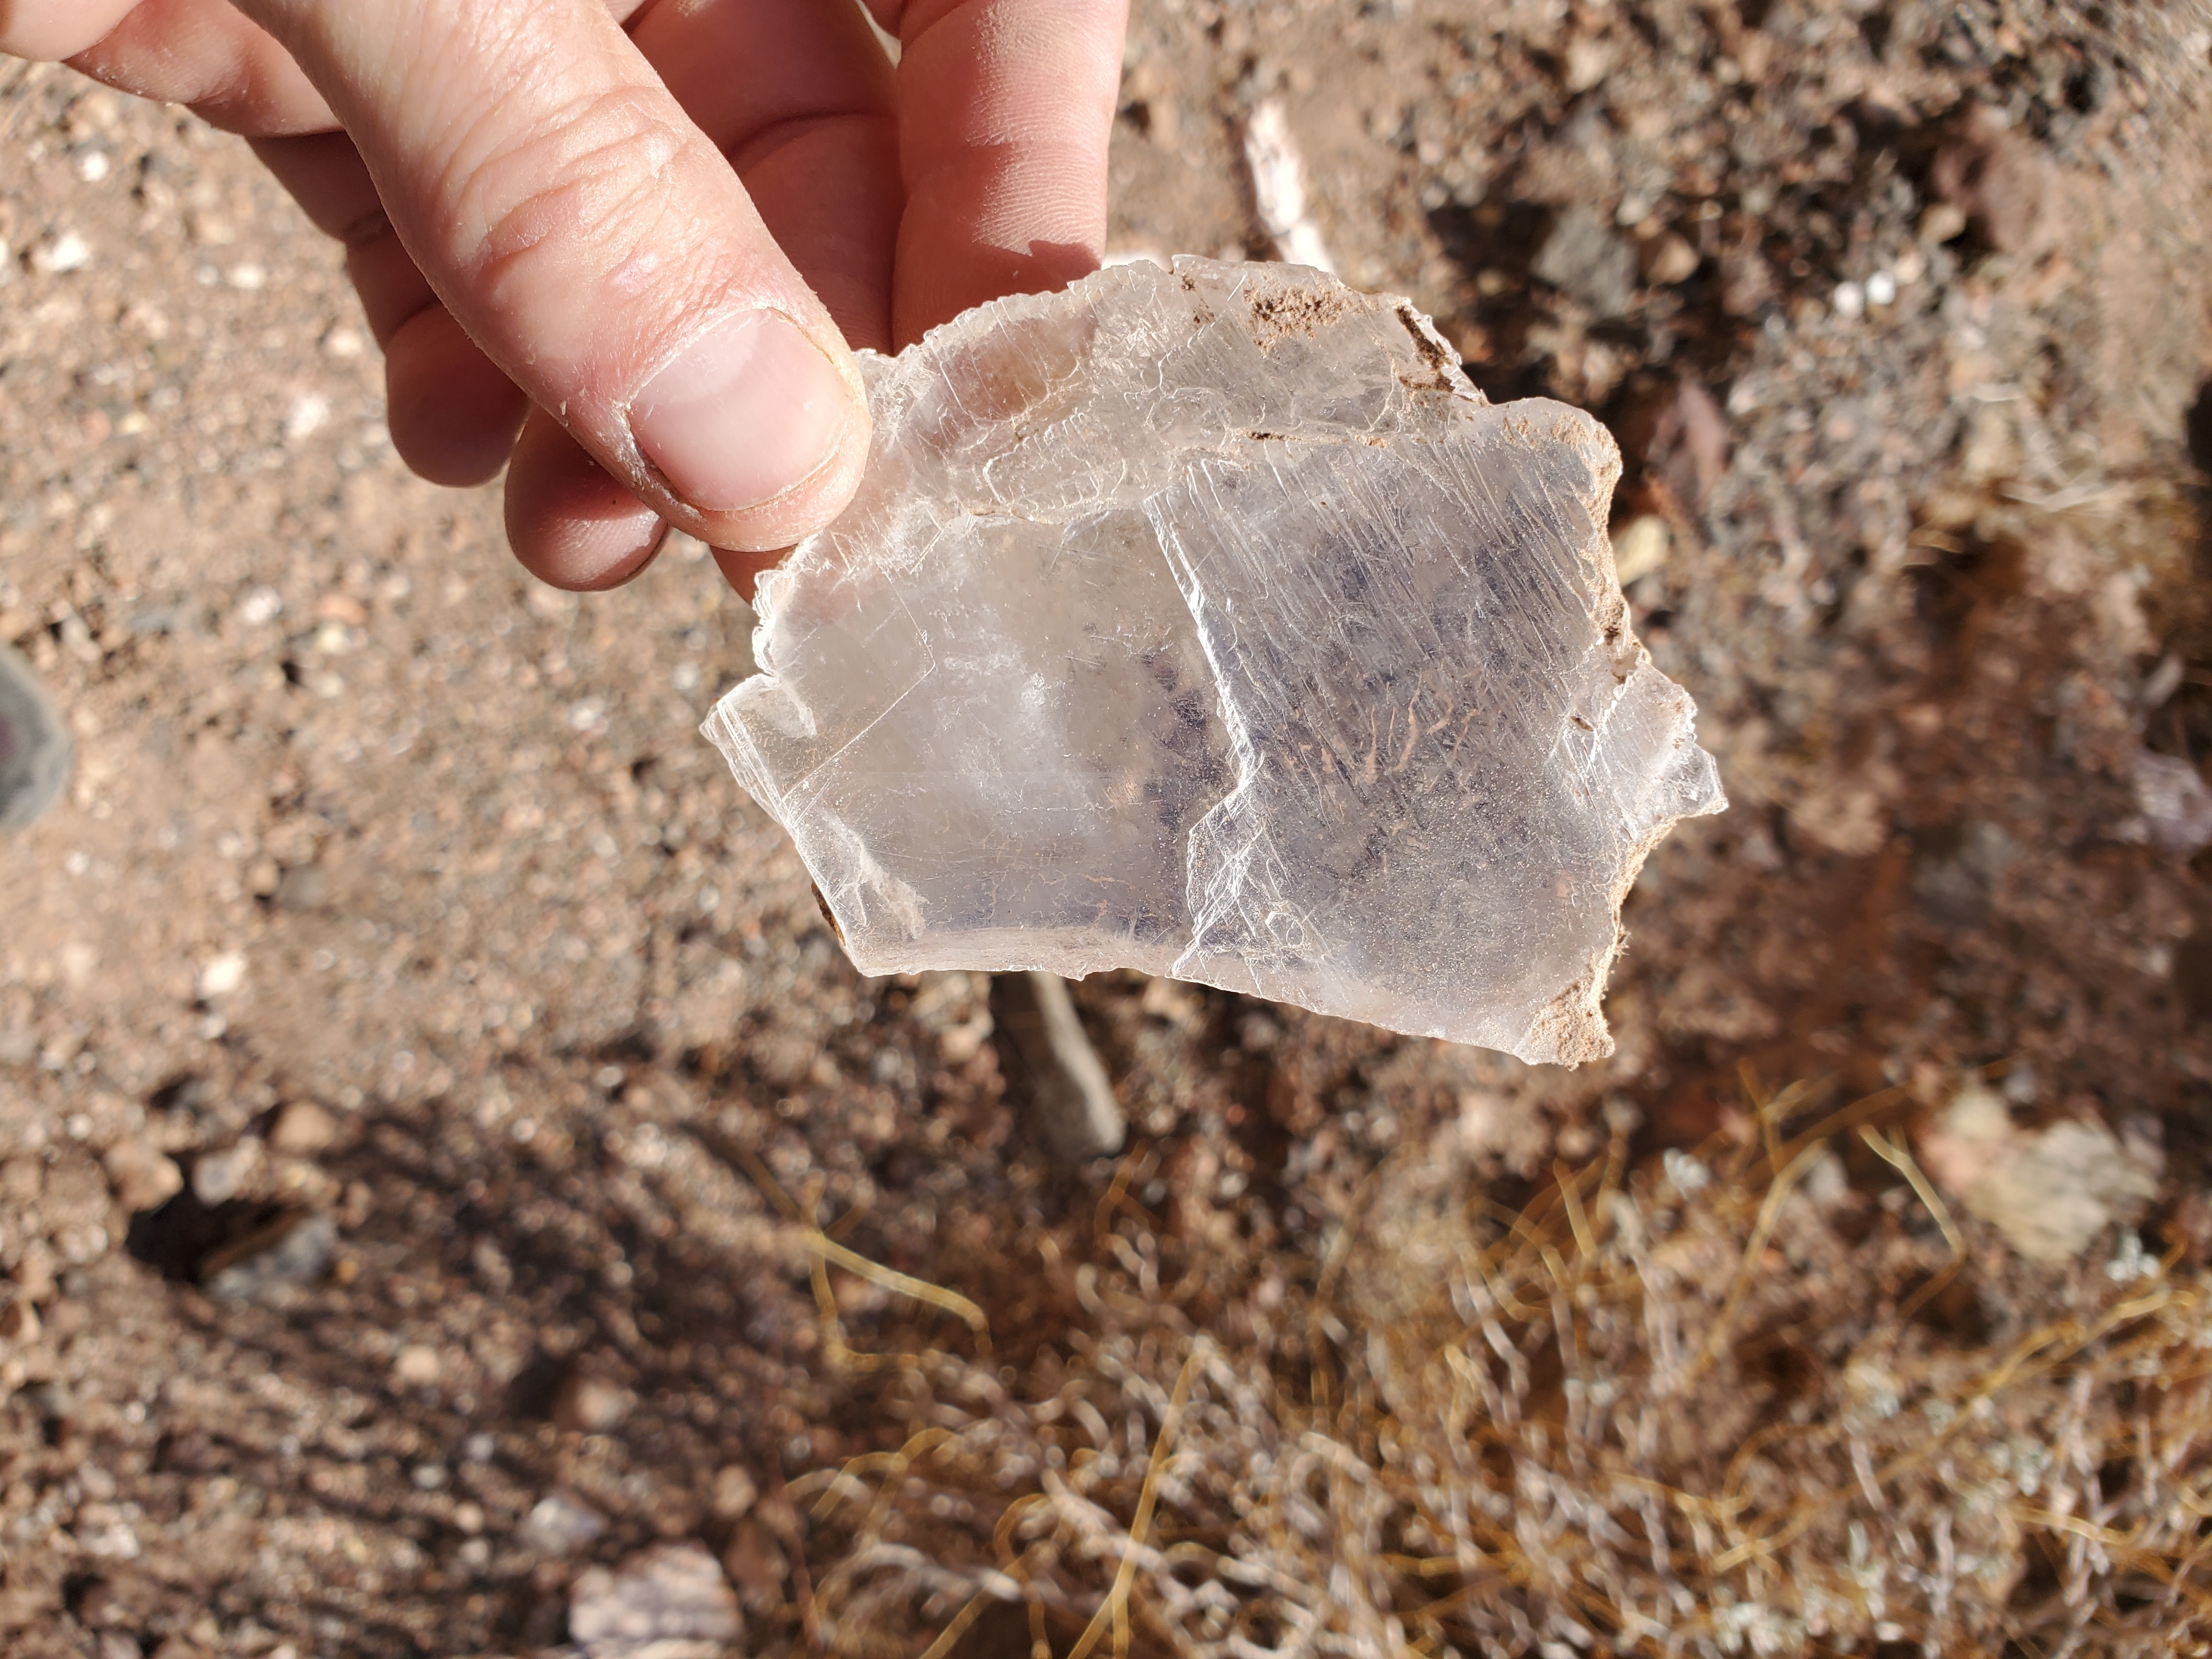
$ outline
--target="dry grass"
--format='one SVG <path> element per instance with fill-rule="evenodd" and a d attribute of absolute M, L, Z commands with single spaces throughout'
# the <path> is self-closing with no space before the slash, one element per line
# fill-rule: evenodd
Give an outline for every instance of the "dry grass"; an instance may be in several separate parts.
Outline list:
<path fill-rule="evenodd" d="M 1473 1654 L 1899 1652 L 2203 1653 L 2212 1621 L 2205 1559 L 2212 1550 L 2212 1288 L 2197 1272 L 2142 1255 L 2131 1235 L 2068 1276 L 2027 1279 L 1990 1243 L 1962 1237 L 1901 1141 L 1872 1127 L 1887 1103 L 1863 1102 L 1790 1135 L 1809 1097 L 1796 1090 L 1763 1103 L 1748 1146 L 1630 1174 L 1618 1135 L 1605 1158 L 1556 1177 L 1521 1211 L 1496 1208 L 1451 1171 L 1409 1158 L 1381 1169 L 1303 1291 L 1261 1278 L 1200 1322 L 1178 1311 L 1143 1212 L 1109 1193 L 1097 1254 L 1121 1269 L 1067 1273 L 1048 1239 L 1038 1271 L 1071 1282 L 1091 1325 L 1063 1368 L 1048 1358 L 1019 1390 L 985 1356 L 908 1359 L 887 1399 L 915 1431 L 905 1446 L 794 1485 L 816 1569 L 805 1626 L 828 1650 L 868 1656 L 1171 1654 L 1204 1659 Z M 1966 1339 L 1918 1314 L 1972 1280 L 2037 1316 Z M 1895 1173 L 1889 1200 L 1847 1179 L 1842 1152 L 1857 1145 Z"/>

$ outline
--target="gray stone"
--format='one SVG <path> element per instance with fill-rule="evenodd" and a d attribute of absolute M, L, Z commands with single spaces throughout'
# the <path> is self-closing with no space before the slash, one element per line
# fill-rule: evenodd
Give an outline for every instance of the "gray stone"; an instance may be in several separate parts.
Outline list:
<path fill-rule="evenodd" d="M 329 872 L 313 864 L 286 868 L 279 876 L 270 901 L 277 909 L 293 912 L 311 912 L 329 908 L 334 893 Z"/>
<path fill-rule="evenodd" d="M 228 1147 L 202 1153 L 192 1164 L 190 1179 L 194 1195 L 201 1204 L 211 1208 L 240 1195 L 260 1170 L 264 1158 L 264 1143 L 257 1137 L 246 1136 Z"/>
<path fill-rule="evenodd" d="M 209 1274 L 204 1288 L 216 1300 L 234 1303 L 272 1303 L 283 1301 L 325 1279 L 337 1252 L 339 1236 L 336 1220 L 325 1213 L 303 1214 L 263 1247 Z"/>
<path fill-rule="evenodd" d="M 572 1493 L 557 1488 L 540 1499 L 526 1515 L 517 1533 L 518 1542 L 533 1553 L 550 1557 L 567 1556 L 586 1547 L 605 1530 L 605 1521 L 595 1510 Z"/>
<path fill-rule="evenodd" d="M 21 830 L 44 814 L 59 796 L 70 774 L 74 747 L 57 710 L 24 659 L 11 648 L 0 644 L 0 833 Z"/>
<path fill-rule="evenodd" d="M 1530 269 L 1537 278 L 1565 292 L 1601 318 L 1624 316 L 1633 306 L 1637 272 L 1634 250 L 1602 217 L 1587 207 L 1574 206 L 1562 212 Z"/>

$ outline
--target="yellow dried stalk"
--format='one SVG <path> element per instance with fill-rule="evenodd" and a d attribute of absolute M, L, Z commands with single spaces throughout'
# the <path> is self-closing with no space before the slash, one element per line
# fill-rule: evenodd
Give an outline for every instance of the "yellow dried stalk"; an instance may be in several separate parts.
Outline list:
<path fill-rule="evenodd" d="M 1955 1273 L 2027 1274 L 1990 1241 L 1963 1232 L 1905 1148 L 1875 1127 L 1892 1100 L 1855 1101 L 1793 1137 L 1786 1121 L 1814 1103 L 1803 1088 L 1765 1099 L 1747 1078 L 1758 1136 L 1734 1170 L 1684 1159 L 1626 1178 L 1622 1141 L 1517 1211 L 1431 1191 L 1411 1159 L 1379 1170 L 1312 1271 L 1313 1289 L 1255 1320 L 1248 1282 L 1194 1327 L 1125 1264 L 1157 1243 L 1120 1176 L 1097 1207 L 1103 1243 L 1072 1273 L 1095 1327 L 1069 1339 L 1054 1387 L 1024 1399 L 971 1362 L 936 1352 L 908 1359 L 897 1407 L 931 1426 L 894 1456 L 848 1465 L 814 1506 L 809 1556 L 822 1562 L 819 1626 L 832 1652 L 946 1659 L 993 1601 L 1026 1601 L 1032 1659 L 1086 1659 L 1110 1629 L 1115 1653 L 1198 1659 L 1395 1659 L 1547 1651 L 1716 1655 L 1857 1651 L 1898 1641 L 1942 1652 L 2185 1653 L 2212 1633 L 2212 1284 L 2178 1261 L 2092 1263 L 2033 1285 L 2051 1316 L 1974 1346 L 1911 1317 Z M 1832 1143 L 1856 1130 L 1934 1222 L 1935 1238 L 1876 1229 L 1855 1246 L 1828 1225 L 1841 1188 Z M 1784 1349 L 1810 1356 L 1786 1387 L 1766 1360 Z M 1074 1258 L 1078 1239 L 1042 1249 L 1048 1267 Z"/>

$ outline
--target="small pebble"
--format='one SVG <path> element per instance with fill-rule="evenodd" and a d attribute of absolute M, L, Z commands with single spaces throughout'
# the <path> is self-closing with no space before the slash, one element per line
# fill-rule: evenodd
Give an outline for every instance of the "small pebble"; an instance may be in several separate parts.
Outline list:
<path fill-rule="evenodd" d="M 570 1492 L 557 1489 L 539 1500 L 527 1514 L 517 1532 L 518 1542 L 537 1554 L 555 1557 L 569 1555 L 588 1546 L 605 1530 L 605 1521 L 594 1509 Z"/>
<path fill-rule="evenodd" d="M 1897 296 L 1897 281 L 1888 271 L 1878 271 L 1869 277 L 1865 286 L 1866 299 L 1869 304 L 1879 307 L 1886 307 L 1893 303 Z"/>
<path fill-rule="evenodd" d="M 1699 255 L 1688 241 L 1679 235 L 1669 234 L 1658 239 L 1650 254 L 1647 274 L 1652 282 L 1663 285 L 1670 285 L 1686 281 L 1697 271 L 1701 263 Z"/>
<path fill-rule="evenodd" d="M 1948 202 L 1939 202 L 1931 205 L 1922 216 L 1917 229 L 1919 240 L 1932 245 L 1946 243 L 1962 234 L 1967 228 L 1967 216 L 1960 208 Z"/>
<path fill-rule="evenodd" d="M 103 1162 L 118 1204 L 134 1214 L 156 1208 L 181 1190 L 185 1179 L 175 1160 L 142 1142 L 131 1140 L 118 1143 L 104 1156 Z"/>
<path fill-rule="evenodd" d="M 738 1518 L 750 1510 L 757 1497 L 757 1486 L 749 1472 L 741 1466 L 729 1465 L 717 1474 L 713 1490 L 712 1502 L 714 1512 L 720 1519 L 730 1520 Z"/>
<path fill-rule="evenodd" d="M 337 1224 L 329 1214 L 311 1214 L 301 1218 L 265 1249 L 216 1273 L 204 1285 L 209 1296 L 216 1300 L 239 1303 L 265 1301 L 289 1289 L 321 1281 L 331 1270 L 338 1241 Z"/>
<path fill-rule="evenodd" d="M 234 951 L 218 955 L 204 964 L 198 973 L 196 988 L 201 1000 L 210 1000 L 232 994 L 242 986 L 246 977 L 247 963 L 244 954 Z"/>
<path fill-rule="evenodd" d="M 28 664 L 7 645 L 0 642 L 0 835 L 21 829 L 39 818 L 59 799 L 70 773 L 75 749 L 58 709 Z"/>
<path fill-rule="evenodd" d="M 1867 301 L 1867 292 L 1856 283 L 1846 282 L 1838 285 L 1832 294 L 1832 305 L 1837 314 L 1846 320 L 1856 320 L 1863 315 Z"/>
<path fill-rule="evenodd" d="M 627 1392 L 608 1380 L 578 1371 L 566 1378 L 555 1399 L 552 1413 L 554 1423 L 562 1429 L 590 1434 L 603 1433 L 617 1425 L 627 1414 L 631 1402 Z"/>
<path fill-rule="evenodd" d="M 1628 521 L 1612 538 L 1617 579 L 1625 588 L 1664 565 L 1671 549 L 1671 535 L 1665 521 L 1655 514 L 1642 514 Z"/>
<path fill-rule="evenodd" d="M 392 1370 L 393 1379 L 403 1385 L 412 1387 L 427 1386 L 437 1379 L 441 1367 L 440 1355 L 435 1348 L 426 1345 L 416 1344 L 402 1347 L 395 1357 Z"/>
<path fill-rule="evenodd" d="M 1971 1214 L 1992 1224 L 2018 1253 L 2033 1261 L 2060 1267 L 2080 1257 L 2114 1220 L 2131 1224 L 2157 1196 L 2158 1180 L 2100 1121 L 2063 1119 L 2034 1131 L 2015 1127 L 2004 1099 L 1978 1080 L 1970 1083 L 1923 1129 L 1917 1141 L 1922 1165 L 1936 1184 Z"/>
<path fill-rule="evenodd" d="M 18 1298 L 0 1311 L 0 1339 L 16 1343 L 27 1344 L 37 1341 L 41 1333 L 41 1322 L 36 1310 L 28 1300 Z"/>
<path fill-rule="evenodd" d="M 240 1195 L 262 1163 L 264 1146 L 261 1139 L 249 1135 L 230 1147 L 201 1155 L 193 1164 L 191 1182 L 194 1195 L 203 1206 L 211 1208 Z"/>
<path fill-rule="evenodd" d="M 322 428 L 329 421 L 331 411 L 328 398 L 315 393 L 302 393 L 293 399 L 288 410 L 284 430 L 286 441 L 295 443 L 301 442 Z"/>
<path fill-rule="evenodd" d="M 282 871 L 276 878 L 271 895 L 271 902 L 280 910 L 296 913 L 313 912 L 328 908 L 333 895 L 329 874 L 319 866 L 302 865 Z"/>
<path fill-rule="evenodd" d="M 628 1559 L 616 1572 L 596 1567 L 580 1574 L 570 1595 L 569 1635 L 592 1659 L 608 1659 L 640 1653 L 647 1644 L 665 1642 L 733 1643 L 743 1634 L 743 1619 L 735 1594 L 714 1556 L 700 1543 L 689 1541 L 657 1545 Z"/>
<path fill-rule="evenodd" d="M 34 270 L 47 275 L 68 274 L 82 269 L 91 262 L 91 249 L 82 236 L 72 231 L 60 234 L 33 250 L 32 262 Z"/>
<path fill-rule="evenodd" d="M 319 1105 L 308 1101 L 297 1101 L 283 1108 L 270 1132 L 269 1144 L 275 1151 L 289 1156 L 310 1157 L 326 1149 L 335 1139 L 338 1126 L 335 1117 Z"/>

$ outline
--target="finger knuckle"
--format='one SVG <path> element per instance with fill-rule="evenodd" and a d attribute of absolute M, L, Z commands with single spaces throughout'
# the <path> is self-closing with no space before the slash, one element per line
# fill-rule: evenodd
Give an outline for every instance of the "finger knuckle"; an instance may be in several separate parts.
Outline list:
<path fill-rule="evenodd" d="M 473 287 L 495 299 L 503 288 L 529 282 L 538 266 L 550 262 L 573 279 L 579 258 L 607 271 L 623 267 L 653 238 L 665 214 L 667 178 L 685 148 L 685 137 L 663 112 L 630 88 L 596 92 L 560 106 L 526 133 L 500 137 L 477 147 L 454 190 L 455 264 Z"/>

